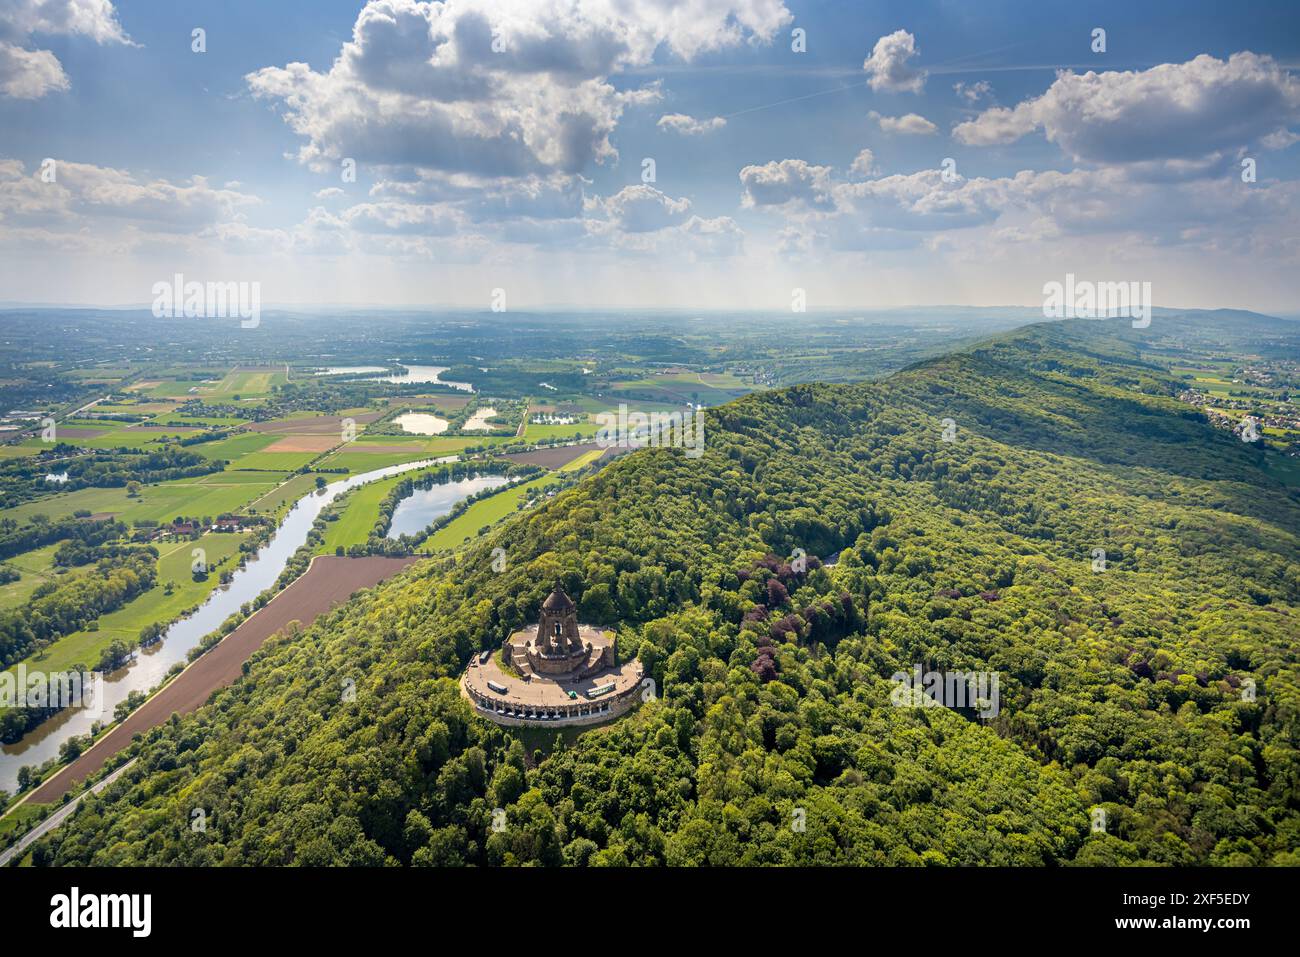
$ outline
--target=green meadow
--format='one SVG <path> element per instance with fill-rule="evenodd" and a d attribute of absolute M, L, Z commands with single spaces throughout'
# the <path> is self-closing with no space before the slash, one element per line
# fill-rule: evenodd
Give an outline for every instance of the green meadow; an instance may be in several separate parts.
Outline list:
<path fill-rule="evenodd" d="M 60 543 L 54 543 L 47 546 L 20 554 L 3 562 L 3 564 L 18 570 L 22 577 L 18 581 L 0 585 L 0 610 L 21 606 L 41 584 L 54 578 L 56 574 L 53 563 L 53 556 Z"/>
<path fill-rule="evenodd" d="M 255 452 L 240 457 L 237 462 L 231 464 L 228 468 L 236 470 L 252 470 L 270 472 L 291 472 L 304 467 L 313 462 L 321 453 L 315 452 Z"/>
<path fill-rule="evenodd" d="M 27 664 L 39 663 L 45 671 L 65 670 L 79 664 L 94 667 L 105 649 L 117 638 L 134 644 L 144 627 L 155 622 L 168 621 L 187 609 L 202 602 L 217 583 L 219 571 L 236 569 L 239 544 L 247 537 L 243 534 L 206 533 L 198 541 L 159 542 L 158 581 L 154 587 L 123 607 L 99 617 L 96 630 L 81 630 L 61 638 L 42 653 L 25 659 Z M 191 571 L 195 548 L 203 548 L 211 571 L 206 581 L 195 582 Z M 173 593 L 167 596 L 165 585 L 173 582 Z M 226 562 L 219 570 L 214 567 L 224 558 Z"/>
<path fill-rule="evenodd" d="M 213 460 L 225 460 L 235 464 L 244 456 L 260 451 L 275 442 L 280 436 L 254 432 L 243 432 L 225 439 L 195 445 L 189 448 Z"/>
<path fill-rule="evenodd" d="M 327 524 L 325 537 L 315 554 L 333 554 L 338 546 L 346 548 L 355 544 L 362 544 L 367 540 L 377 518 L 379 505 L 397 483 L 408 476 L 402 475 L 374 481 L 358 488 L 349 495 L 338 519 Z"/>
<path fill-rule="evenodd" d="M 567 425 L 551 425 L 528 423 L 524 436 L 525 440 L 530 442 L 551 441 L 559 439 L 571 439 L 576 436 L 585 438 L 595 435 L 600 426 L 593 420 Z"/>
<path fill-rule="evenodd" d="M 0 836 L 3 836 L 25 822 L 37 818 L 49 806 L 33 803 L 28 801 L 8 812 L 0 820 Z"/>
<path fill-rule="evenodd" d="M 286 476 L 281 473 L 258 472 L 236 477 L 236 473 L 222 472 L 196 478 L 179 480 L 142 487 L 135 498 L 130 497 L 126 488 L 87 488 L 59 494 L 6 509 L 6 516 L 25 522 L 38 513 L 53 518 L 73 515 L 77 510 L 87 510 L 94 514 L 107 513 L 124 522 L 151 521 L 164 522 L 178 515 L 215 516 L 223 513 L 240 511 L 244 505 L 273 490 Z"/>

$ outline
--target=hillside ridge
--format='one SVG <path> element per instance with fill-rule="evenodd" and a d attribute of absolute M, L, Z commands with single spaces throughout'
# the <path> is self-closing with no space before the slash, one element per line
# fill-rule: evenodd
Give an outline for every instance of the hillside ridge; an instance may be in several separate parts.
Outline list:
<path fill-rule="evenodd" d="M 36 863 L 573 864 L 753 863 L 960 864 L 1296 864 L 1299 703 L 1300 500 L 1260 470 L 1258 456 L 1169 395 L 1170 379 L 1136 353 L 1121 328 L 1093 340 L 1062 323 L 1022 329 L 866 384 L 800 385 L 747 396 L 710 411 L 704 457 L 651 448 L 615 460 L 579 486 L 507 522 L 457 555 L 429 560 L 254 657 L 248 675 L 197 714 L 151 733 L 134 768 L 36 849 Z M 660 693 L 626 720 L 535 754 L 519 738 L 475 717 L 454 684 L 468 658 L 528 621 L 556 581 L 578 601 L 583 619 L 618 629 L 620 654 L 639 656 Z M 996 715 L 893 705 L 891 675 L 918 666 L 997 674 L 1002 708 Z M 192 807 L 206 808 L 209 831 L 195 836 L 185 826 Z M 1106 833 L 1092 833 L 1094 808 L 1106 810 Z M 807 831 L 788 827 L 794 808 L 803 809 Z M 505 548 L 505 571 L 492 570 L 492 549 Z M 355 682 L 355 701 L 338 696 L 343 679 Z"/>

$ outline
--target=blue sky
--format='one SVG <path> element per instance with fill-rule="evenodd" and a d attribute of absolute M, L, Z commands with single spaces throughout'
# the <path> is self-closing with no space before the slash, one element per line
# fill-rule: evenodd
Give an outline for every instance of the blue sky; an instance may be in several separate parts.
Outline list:
<path fill-rule="evenodd" d="M 112 304 L 148 302 L 152 283 L 181 271 L 188 279 L 261 281 L 264 301 L 485 307 L 498 287 L 513 307 L 630 306 L 784 310 L 799 287 L 812 308 L 868 308 L 915 304 L 1038 304 L 1043 284 L 1069 273 L 1102 281 L 1151 281 L 1156 304 L 1295 311 L 1300 181 L 1300 7 L 1292 3 L 804 3 L 776 0 L 645 0 L 487 0 L 336 2 L 7 0 L 0 19 L 0 300 Z M 193 52 L 193 29 L 205 30 L 206 52 Z M 1093 29 L 1105 29 L 1105 52 L 1093 51 Z M 1242 182 L 1242 160 L 1255 162 L 1255 181 Z M 345 160 L 356 160 L 355 183 L 342 178 Z"/>

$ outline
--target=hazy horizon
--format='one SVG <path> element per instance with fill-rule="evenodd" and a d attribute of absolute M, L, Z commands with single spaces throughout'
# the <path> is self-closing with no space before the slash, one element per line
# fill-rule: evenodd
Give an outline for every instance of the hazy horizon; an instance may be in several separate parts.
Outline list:
<path fill-rule="evenodd" d="M 1070 273 L 1095 282 L 1150 282 L 1154 301 L 1270 312 L 1294 310 L 1299 202 L 1300 8 L 1251 5 L 1251 16 L 1220 17 L 1207 2 L 977 10 L 929 1 L 855 9 L 796 1 L 700 0 L 678 17 L 647 4 L 381 0 L 269 5 L 237 0 L 209 10 L 17 0 L 0 13 L 0 250 L 0 290 L 9 301 L 147 304 L 153 284 L 180 273 L 195 281 L 259 283 L 264 303 L 476 308 L 501 291 L 507 308 L 787 309 L 798 290 L 808 310 L 1041 303 L 1043 286 Z"/>

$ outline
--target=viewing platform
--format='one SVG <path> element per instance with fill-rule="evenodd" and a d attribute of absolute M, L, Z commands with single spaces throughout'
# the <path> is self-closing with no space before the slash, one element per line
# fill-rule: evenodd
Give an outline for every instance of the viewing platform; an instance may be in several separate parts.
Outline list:
<path fill-rule="evenodd" d="M 542 607 L 541 622 L 514 633 L 503 643 L 502 652 L 512 667 L 504 669 L 496 653 L 472 659 L 460 682 L 462 692 L 483 716 L 501 725 L 570 725 L 599 724 L 629 711 L 639 699 L 643 668 L 636 660 L 617 665 L 614 634 L 597 627 L 578 624 L 574 604 L 558 586 Z"/>

